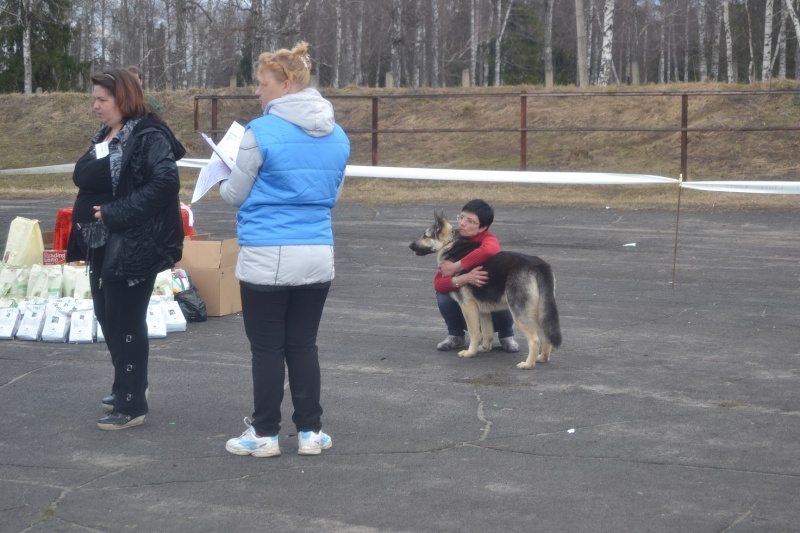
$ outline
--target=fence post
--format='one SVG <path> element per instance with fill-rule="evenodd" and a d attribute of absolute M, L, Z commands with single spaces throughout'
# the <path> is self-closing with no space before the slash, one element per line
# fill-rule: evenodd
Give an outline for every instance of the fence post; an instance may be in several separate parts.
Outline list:
<path fill-rule="evenodd" d="M 378 166 L 378 97 L 373 95 L 372 100 L 372 166 Z"/>
<path fill-rule="evenodd" d="M 681 136 L 681 178 L 684 180 L 688 180 L 688 130 L 687 132 L 688 124 L 688 93 L 683 93 L 681 100 L 681 129 L 682 127 Z"/>
<path fill-rule="evenodd" d="M 199 100 L 197 96 L 195 96 L 194 101 L 194 129 L 196 133 L 199 129 Z"/>
<path fill-rule="evenodd" d="M 520 171 L 527 171 L 527 96 L 523 93 L 521 97 L 520 142 Z"/>

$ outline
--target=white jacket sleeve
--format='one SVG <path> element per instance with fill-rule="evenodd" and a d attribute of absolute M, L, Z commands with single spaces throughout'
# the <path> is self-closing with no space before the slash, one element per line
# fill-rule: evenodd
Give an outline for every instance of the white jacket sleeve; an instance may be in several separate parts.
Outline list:
<path fill-rule="evenodd" d="M 229 178 L 220 184 L 220 194 L 225 201 L 235 207 L 240 207 L 247 199 L 260 169 L 263 164 L 263 158 L 252 129 L 248 129 L 242 138 L 234 167 Z"/>

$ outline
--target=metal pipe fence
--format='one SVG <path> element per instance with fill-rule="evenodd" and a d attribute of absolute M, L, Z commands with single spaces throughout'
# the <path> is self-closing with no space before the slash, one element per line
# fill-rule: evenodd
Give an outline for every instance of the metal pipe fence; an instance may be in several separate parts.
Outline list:
<path fill-rule="evenodd" d="M 390 94 L 380 95 L 324 95 L 328 100 L 346 99 L 365 100 L 371 102 L 371 128 L 345 128 L 347 134 L 369 134 L 371 138 L 372 165 L 377 167 L 379 159 L 379 136 L 408 134 L 519 133 L 519 169 L 527 171 L 528 147 L 528 133 L 556 132 L 560 133 L 631 132 L 645 133 L 649 132 L 680 133 L 680 163 L 682 180 L 688 180 L 688 149 L 690 133 L 732 132 L 800 132 L 800 126 L 751 126 L 733 127 L 725 126 L 703 127 L 689 127 L 690 98 L 705 97 L 745 96 L 749 97 L 791 95 L 800 98 L 800 91 L 729 91 L 659 92 L 642 91 L 638 92 L 588 92 L 542 93 L 529 92 L 513 93 Z M 591 100 L 615 98 L 649 98 L 666 97 L 677 99 L 680 107 L 680 124 L 655 128 L 651 127 L 570 126 L 566 127 L 528 126 L 529 102 L 535 99 L 558 99 L 587 98 Z M 519 127 L 433 128 L 380 128 L 380 100 L 417 99 L 429 99 L 519 99 Z M 230 95 L 210 96 L 196 95 L 194 99 L 194 130 L 209 133 L 216 142 L 218 134 L 227 131 L 218 127 L 219 102 L 226 100 L 243 100 L 258 99 L 255 95 Z M 204 101 L 210 101 L 210 128 L 200 128 L 200 103 Z"/>

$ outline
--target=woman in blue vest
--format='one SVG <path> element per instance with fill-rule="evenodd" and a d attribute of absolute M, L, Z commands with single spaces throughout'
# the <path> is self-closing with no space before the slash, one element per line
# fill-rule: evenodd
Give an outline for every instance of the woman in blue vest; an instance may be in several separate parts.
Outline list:
<path fill-rule="evenodd" d="M 261 54 L 259 58 L 257 92 L 265 114 L 247 125 L 231 177 L 221 184 L 220 192 L 225 201 L 238 208 L 238 236 L 240 248 L 236 271 L 240 284 L 245 331 L 251 345 L 254 404 L 252 419 L 245 418 L 246 430 L 241 436 L 227 441 L 226 448 L 232 454 L 268 457 L 280 455 L 278 438 L 284 389 L 284 362 L 287 368 L 294 411 L 292 419 L 298 433 L 298 454 L 315 455 L 333 445 L 330 436 L 321 431 L 320 371 L 316 338 L 323 309 L 334 273 L 333 237 L 331 227 L 331 211 L 338 197 L 350 151 L 349 141 L 342 129 L 334 123 L 333 106 L 309 85 L 311 63 L 305 42 L 300 42 L 293 49 Z"/>

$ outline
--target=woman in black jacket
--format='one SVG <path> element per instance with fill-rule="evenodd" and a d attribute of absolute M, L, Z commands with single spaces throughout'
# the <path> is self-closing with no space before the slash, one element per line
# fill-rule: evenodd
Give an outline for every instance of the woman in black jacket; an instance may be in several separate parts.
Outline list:
<path fill-rule="evenodd" d="M 147 396 L 148 383 L 147 372 L 149 349 L 146 320 L 147 308 L 157 273 L 170 268 L 181 258 L 184 235 L 178 195 L 180 185 L 176 162 L 186 151 L 168 127 L 152 112 L 136 79 L 124 69 L 111 69 L 93 75 L 93 109 L 102 125 L 92 140 L 92 146 L 76 163 L 73 180 L 79 189 L 72 213 L 73 223 L 66 261 L 88 260 L 94 310 L 105 337 L 114 367 L 114 379 L 110 395 L 101 401 L 103 409 L 110 412 L 98 421 L 98 428 L 106 430 L 124 429 L 142 424 L 148 411 Z"/>

